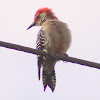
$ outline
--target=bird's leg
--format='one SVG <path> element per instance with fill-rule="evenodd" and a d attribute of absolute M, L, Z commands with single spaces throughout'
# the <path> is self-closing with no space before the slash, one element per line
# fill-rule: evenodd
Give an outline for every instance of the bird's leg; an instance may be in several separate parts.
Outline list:
<path fill-rule="evenodd" d="M 69 58 L 68 54 L 64 54 L 64 59 L 67 59 L 62 61 L 66 62 L 69 62 Z"/>

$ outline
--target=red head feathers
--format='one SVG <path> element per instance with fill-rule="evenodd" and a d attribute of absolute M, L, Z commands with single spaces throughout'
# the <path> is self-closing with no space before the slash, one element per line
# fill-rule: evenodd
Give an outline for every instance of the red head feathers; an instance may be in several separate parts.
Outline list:
<path fill-rule="evenodd" d="M 47 7 L 46 8 L 42 8 L 38 9 L 35 15 L 34 20 L 35 22 L 35 16 L 36 18 L 37 14 L 46 13 L 47 17 L 51 18 L 52 19 L 57 19 L 57 18 L 52 11 L 52 10 Z"/>

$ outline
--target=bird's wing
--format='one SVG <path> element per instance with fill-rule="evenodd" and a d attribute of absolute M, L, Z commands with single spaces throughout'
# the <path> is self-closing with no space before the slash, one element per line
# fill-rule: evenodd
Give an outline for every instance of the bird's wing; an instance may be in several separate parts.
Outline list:
<path fill-rule="evenodd" d="M 43 50 L 44 48 L 44 44 L 45 40 L 44 35 L 44 31 L 41 29 L 38 34 L 37 37 L 37 44 L 36 49 L 38 49 Z M 40 71 L 43 60 L 43 56 L 42 55 L 38 55 L 37 59 L 38 63 L 38 75 L 40 81 Z"/>

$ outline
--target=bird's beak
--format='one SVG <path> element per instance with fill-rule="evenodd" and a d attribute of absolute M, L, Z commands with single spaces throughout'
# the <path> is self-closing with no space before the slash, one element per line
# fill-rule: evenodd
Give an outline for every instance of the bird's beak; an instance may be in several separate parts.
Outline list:
<path fill-rule="evenodd" d="M 33 22 L 27 29 L 27 30 L 36 25 L 36 22 Z"/>

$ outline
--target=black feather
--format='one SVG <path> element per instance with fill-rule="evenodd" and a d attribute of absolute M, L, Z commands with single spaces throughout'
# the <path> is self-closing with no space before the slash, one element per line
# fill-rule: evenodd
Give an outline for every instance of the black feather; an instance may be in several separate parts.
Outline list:
<path fill-rule="evenodd" d="M 36 49 L 38 49 L 43 50 L 44 46 L 44 41 L 45 43 L 44 37 L 44 33 L 42 29 L 41 29 L 38 34 L 37 37 L 37 43 L 36 41 L 37 44 Z M 38 55 L 37 57 L 38 65 L 38 77 L 40 81 L 40 71 L 42 64 L 43 60 L 43 56 L 42 55 Z"/>
<path fill-rule="evenodd" d="M 48 86 L 51 88 L 52 92 L 54 91 L 56 82 L 55 69 L 54 71 L 53 69 L 51 74 L 46 74 L 46 72 L 44 70 L 42 74 L 43 80 L 44 92 L 46 88 Z"/>

